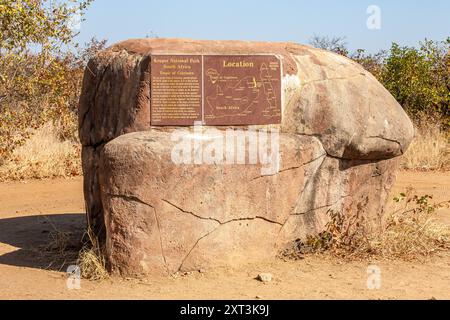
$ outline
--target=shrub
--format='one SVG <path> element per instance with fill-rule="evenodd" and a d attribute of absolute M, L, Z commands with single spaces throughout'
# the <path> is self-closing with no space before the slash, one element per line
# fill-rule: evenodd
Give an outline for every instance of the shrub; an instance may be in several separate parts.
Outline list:
<path fill-rule="evenodd" d="M 449 107 L 450 103 L 450 54 L 449 50 L 450 38 L 440 43 L 427 40 L 420 44 L 420 48 L 406 47 L 401 47 L 395 43 L 392 46 L 389 55 L 386 59 L 384 66 L 380 75 L 380 80 L 383 84 L 410 115 L 415 118 L 421 113 L 426 112 L 440 115 L 446 126 L 450 125 L 449 121 L 450 113 Z"/>
<path fill-rule="evenodd" d="M 420 42 L 418 48 L 414 47 L 403 46 L 393 43 L 390 50 L 371 54 L 361 49 L 351 54 L 346 47 L 345 38 L 335 37 L 331 38 L 314 36 L 310 41 L 313 46 L 332 51 L 350 58 L 361 64 L 367 70 L 373 74 L 391 93 L 410 116 L 417 122 L 423 113 L 437 115 L 443 130 L 448 130 L 450 126 L 450 38 L 440 42 L 427 40 Z"/>
<path fill-rule="evenodd" d="M 82 14 L 92 0 L 73 0 L 66 1 L 32 0 L 0 0 L 0 165 L 10 157 L 14 149 L 24 144 L 34 131 L 46 123 L 51 121 L 60 130 L 59 134 L 62 139 L 76 140 L 76 111 L 78 102 L 79 90 L 84 68 L 82 55 L 72 53 L 73 49 L 80 50 L 73 40 L 77 33 L 69 27 L 73 14 Z M 66 53 L 63 48 L 70 48 Z"/>
<path fill-rule="evenodd" d="M 317 235 L 309 236 L 305 239 L 296 241 L 292 247 L 287 249 L 282 255 L 289 258 L 297 258 L 304 254 L 311 253 L 321 254 L 328 253 L 346 259 L 366 259 L 371 257 L 388 258 L 396 258 L 407 260 L 422 259 L 440 251 L 450 249 L 450 227 L 436 220 L 435 215 L 436 210 L 442 207 L 449 206 L 450 201 L 435 204 L 431 203 L 433 197 L 428 195 L 418 196 L 414 194 L 414 190 L 410 189 L 393 199 L 397 205 L 393 212 L 387 218 L 382 231 L 371 231 L 362 218 L 365 214 L 361 211 L 354 214 L 329 211 L 330 220 L 326 226 L 326 230 Z"/>

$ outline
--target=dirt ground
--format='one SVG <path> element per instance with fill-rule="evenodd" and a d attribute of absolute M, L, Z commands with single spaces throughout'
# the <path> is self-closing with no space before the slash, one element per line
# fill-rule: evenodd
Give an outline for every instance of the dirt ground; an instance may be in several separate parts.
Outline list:
<path fill-rule="evenodd" d="M 279 259 L 256 265 L 249 265 L 237 270 L 226 268 L 174 277 L 165 277 L 142 280 L 110 279 L 97 282 L 81 280 L 81 288 L 77 290 L 68 290 L 65 268 L 68 262 L 57 258 L 58 254 L 46 249 L 51 238 L 53 228 L 70 233 L 72 239 L 79 239 L 83 233 L 84 223 L 84 203 L 82 195 L 82 177 L 69 180 L 63 179 L 0 184 L 0 299 L 282 299 L 450 299 L 450 253 L 440 254 L 422 262 L 383 261 L 345 262 L 327 257 L 310 256 L 298 261 L 284 261 Z M 450 200 L 450 172 L 442 173 L 400 172 L 392 194 L 398 194 L 413 185 L 418 194 L 432 194 L 436 202 Z M 381 271 L 381 289 L 369 290 L 367 286 L 367 269 L 369 265 L 377 265 Z M 254 279 L 260 272 L 271 272 L 274 278 L 270 283 L 264 284 Z M 439 212 L 439 219 L 450 225 L 450 210 L 444 209 Z"/>

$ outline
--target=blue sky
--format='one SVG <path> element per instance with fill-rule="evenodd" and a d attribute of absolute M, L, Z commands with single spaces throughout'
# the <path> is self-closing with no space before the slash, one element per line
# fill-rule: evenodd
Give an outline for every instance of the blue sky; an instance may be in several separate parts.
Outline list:
<path fill-rule="evenodd" d="M 315 0 L 224 0 L 220 1 L 206 0 L 95 0 L 85 16 L 86 20 L 82 24 L 78 40 L 83 43 L 95 36 L 99 39 L 109 39 L 109 44 L 130 38 L 142 38 L 155 35 L 159 37 L 205 39 L 226 39 L 307 42 L 312 35 L 345 36 L 349 49 L 364 48 L 371 52 L 389 48 L 392 41 L 405 45 L 413 46 L 425 38 L 436 40 L 443 40 L 450 35 L 450 1 L 446 0 L 419 1 L 409 0 Z M 366 11 L 369 5 L 377 5 L 381 10 L 381 30 L 370 30 L 365 26 L 369 16 Z"/>

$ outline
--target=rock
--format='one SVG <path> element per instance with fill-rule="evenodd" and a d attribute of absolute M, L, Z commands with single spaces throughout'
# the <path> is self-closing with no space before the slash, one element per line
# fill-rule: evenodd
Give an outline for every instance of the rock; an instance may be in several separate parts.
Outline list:
<path fill-rule="evenodd" d="M 395 178 L 398 159 L 407 149 L 414 134 L 412 124 L 398 103 L 374 77 L 353 61 L 333 53 L 296 44 L 230 41 L 202 41 L 171 39 L 144 39 L 121 42 L 101 52 L 89 62 L 85 74 L 79 108 L 79 133 L 83 148 L 84 191 L 89 225 L 106 249 L 111 271 L 127 275 L 167 274 L 225 265 L 236 265 L 269 258 L 296 239 L 323 231 L 331 210 L 360 215 L 374 228 L 380 228 L 388 195 Z M 242 130 L 262 128 L 280 130 L 281 167 L 273 174 L 262 174 L 261 165 L 177 165 L 171 161 L 171 150 L 176 146 L 170 136 L 178 127 L 151 127 L 150 122 L 150 56 L 162 53 L 207 54 L 275 54 L 281 59 L 283 67 L 283 100 L 281 125 L 241 126 Z M 220 133 L 228 128 L 218 127 Z"/>
<path fill-rule="evenodd" d="M 100 197 L 100 185 L 98 179 L 98 174 L 99 156 L 102 149 L 103 145 L 96 146 L 83 146 L 82 151 L 82 164 L 84 180 L 83 183 L 83 187 L 87 216 L 88 227 L 99 240 L 100 244 L 103 245 L 106 238 L 103 206 Z"/>
<path fill-rule="evenodd" d="M 280 135 L 281 173 L 275 175 L 261 176 L 261 165 L 225 165 L 221 166 L 179 165 L 171 160 L 171 151 L 176 143 L 172 141 L 170 132 L 150 131 L 123 135 L 106 144 L 100 156 L 99 172 L 100 192 L 105 215 L 107 240 L 106 246 L 110 262 L 119 273 L 127 272 L 138 274 L 144 272 L 171 273 L 179 271 L 198 270 L 202 268 L 245 263 L 275 256 L 277 252 L 276 239 L 283 225 L 292 213 L 299 195 L 307 180 L 321 164 L 326 155 L 317 138 L 306 136 Z M 293 152 L 298 145 L 304 146 L 301 153 Z M 200 141 L 206 142 L 209 136 L 206 132 Z"/>
<path fill-rule="evenodd" d="M 261 273 L 257 276 L 257 280 L 258 280 L 264 283 L 267 283 L 272 281 L 272 274 L 268 273 Z"/>
<path fill-rule="evenodd" d="M 97 146 L 125 133 L 150 129 L 150 58 L 152 54 L 171 53 L 198 54 L 206 53 L 247 54 L 271 53 L 279 55 L 283 61 L 285 96 L 281 128 L 284 133 L 310 134 L 319 137 L 329 155 L 352 160 L 378 160 L 400 155 L 406 150 L 414 134 L 412 124 L 401 107 L 389 93 L 373 76 L 354 61 L 333 53 L 293 43 L 277 43 L 230 41 L 202 41 L 171 39 L 141 39 L 121 42 L 102 52 L 90 61 L 85 73 L 79 111 L 80 140 L 84 146 Z"/>

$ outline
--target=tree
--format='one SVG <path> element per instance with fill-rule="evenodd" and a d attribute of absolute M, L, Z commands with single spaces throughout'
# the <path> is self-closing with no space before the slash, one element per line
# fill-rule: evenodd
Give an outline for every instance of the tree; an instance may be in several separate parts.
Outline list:
<path fill-rule="evenodd" d="M 358 49 L 357 51 L 349 55 L 350 58 L 358 63 L 371 73 L 378 79 L 380 79 L 381 74 L 383 70 L 385 60 L 387 55 L 386 51 L 382 50 L 374 54 L 369 54 L 363 49 Z"/>
<path fill-rule="evenodd" d="M 347 56 L 360 64 L 377 78 L 391 93 L 408 113 L 415 118 L 419 118 L 425 113 L 439 119 L 444 126 L 450 126 L 450 37 L 441 42 L 426 40 L 420 43 L 418 48 L 412 47 L 402 47 L 394 42 L 389 51 L 380 51 L 371 55 L 361 48 L 351 54 L 346 47 L 345 38 L 339 37 L 325 37 L 313 36 L 310 41 L 313 46 Z"/>
<path fill-rule="evenodd" d="M 385 64 L 380 76 L 380 80 L 403 107 L 407 111 L 413 116 L 417 116 L 421 113 L 433 113 L 438 114 L 447 122 L 450 115 L 449 109 L 450 99 L 450 54 L 449 50 L 450 38 L 442 42 L 437 42 L 426 40 L 420 44 L 420 48 L 408 47 L 406 46 L 402 47 L 393 42 L 389 55 L 386 59 Z"/>
<path fill-rule="evenodd" d="M 344 56 L 348 56 L 349 52 L 347 48 L 347 44 L 345 41 L 346 37 L 335 37 L 329 38 L 328 36 L 324 37 L 322 36 L 314 35 L 314 36 L 310 38 L 309 43 L 314 47 L 325 50 L 331 51 Z"/>
<path fill-rule="evenodd" d="M 81 17 L 92 0 L 71 0 L 61 1 L 39 0 L 0 0 L 0 162 L 8 156 L 16 146 L 22 144 L 31 133 L 31 129 L 39 127 L 45 122 L 52 121 L 62 123 L 62 127 L 68 130 L 62 130 L 65 136 L 75 127 L 69 124 L 73 122 L 76 115 L 71 112 L 75 107 L 79 85 L 82 73 L 82 68 L 73 68 L 73 55 L 63 50 L 69 46 L 77 47 L 73 40 L 78 31 L 70 27 L 74 15 Z"/>
<path fill-rule="evenodd" d="M 41 49 L 54 50 L 60 45 L 70 43 L 77 33 L 77 31 L 70 28 L 70 21 L 74 15 L 82 15 L 85 10 L 92 0 L 70 0 L 66 1 L 32 0 L 0 0 L 0 53 L 14 52 L 17 54 L 27 50 L 32 45 L 41 47 Z"/>

